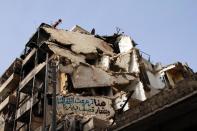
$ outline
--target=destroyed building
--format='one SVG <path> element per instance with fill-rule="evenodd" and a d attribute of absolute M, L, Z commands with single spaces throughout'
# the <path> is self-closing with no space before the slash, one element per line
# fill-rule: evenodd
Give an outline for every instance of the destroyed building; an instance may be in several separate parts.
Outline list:
<path fill-rule="evenodd" d="M 17 58 L 3 74 L 0 79 L 0 125 L 2 131 L 24 131 L 28 130 L 33 131 L 47 131 L 51 130 L 56 131 L 63 131 L 118 130 L 129 129 L 132 123 L 136 123 L 149 114 L 171 106 L 173 102 L 182 100 L 188 96 L 196 95 L 197 86 L 196 79 L 196 75 L 190 67 L 186 64 L 179 62 L 166 66 L 164 66 L 160 63 L 153 64 L 149 58 L 145 57 L 147 54 L 138 49 L 134 40 L 129 36 L 120 33 L 116 33 L 110 36 L 105 36 L 95 35 L 95 30 L 89 32 L 79 26 L 76 26 L 69 30 L 58 29 L 53 26 L 42 23 L 27 43 L 23 52 L 19 58 Z M 185 84 L 186 80 L 193 83 Z"/>

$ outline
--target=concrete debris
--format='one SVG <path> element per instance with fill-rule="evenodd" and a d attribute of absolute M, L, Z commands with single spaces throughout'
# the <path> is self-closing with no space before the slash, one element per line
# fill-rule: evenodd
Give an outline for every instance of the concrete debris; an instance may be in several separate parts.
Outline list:
<path fill-rule="evenodd" d="M 111 126 L 111 122 L 106 120 L 102 120 L 95 117 L 93 117 L 85 124 L 84 125 L 83 130 L 86 131 L 92 130 L 96 131 L 100 131 L 104 130 L 108 127 Z"/>
<path fill-rule="evenodd" d="M 43 23 L 27 44 L 23 53 L 6 71 L 2 76 L 0 80 L 0 111 L 1 127 L 5 130 L 11 128 L 18 131 L 25 130 L 55 130 L 60 131 L 65 130 L 69 131 L 82 130 L 86 131 L 93 130 L 104 130 L 113 124 L 117 124 L 116 116 L 128 111 L 139 105 L 140 103 L 153 97 L 159 94 L 164 90 L 176 88 L 177 84 L 187 79 L 193 78 L 195 74 L 189 66 L 180 62 L 163 67 L 160 63 L 153 64 L 143 56 L 143 52 L 136 48 L 136 43 L 128 36 L 121 34 L 115 34 L 111 36 L 103 36 L 95 35 L 95 29 L 89 32 L 79 26 L 75 26 L 69 31 L 55 28 L 58 24 L 51 26 Z M 16 99 L 10 99 L 14 97 Z"/>
<path fill-rule="evenodd" d="M 86 34 L 90 35 L 92 34 L 78 25 L 76 25 L 69 30 L 73 32 L 78 32 L 82 34 Z"/>
<path fill-rule="evenodd" d="M 118 38 L 120 39 L 118 43 L 118 44 L 120 52 L 121 53 L 130 51 L 130 50 L 135 46 L 132 39 L 128 36 L 125 36 L 123 35 Z"/>
<path fill-rule="evenodd" d="M 100 58 L 101 60 L 99 62 L 98 67 L 103 68 L 101 69 L 108 70 L 110 67 L 110 56 L 106 55 L 104 55 Z"/>
<path fill-rule="evenodd" d="M 75 69 L 72 75 L 72 81 L 74 88 L 84 88 L 109 87 L 115 85 L 125 85 L 130 83 L 130 81 L 135 79 L 135 78 L 131 76 L 129 78 L 129 74 L 125 74 L 119 73 L 113 74 L 109 72 L 104 71 L 102 68 L 98 68 L 93 66 L 83 65 L 82 64 L 75 68 Z M 80 77 L 82 76 L 87 76 L 85 77 Z"/>
<path fill-rule="evenodd" d="M 61 30 L 59 30 L 51 28 L 43 27 L 42 29 L 48 34 L 50 35 L 49 40 L 51 42 L 57 43 L 61 44 L 65 46 L 72 46 L 70 47 L 73 52 L 81 54 L 98 54 L 99 52 L 99 51 L 105 54 L 112 55 L 113 55 L 113 50 L 109 45 L 109 44 L 102 40 L 94 37 L 95 36 L 83 34 L 76 32 Z M 84 45 L 88 45 L 89 46 L 84 46 Z"/>
<path fill-rule="evenodd" d="M 51 42 L 47 42 L 47 44 L 50 50 L 53 51 L 54 54 L 64 57 L 68 59 L 73 63 L 79 64 L 80 62 L 85 63 L 85 56 L 83 55 L 77 54 L 69 50 L 59 47 L 58 45 Z"/>

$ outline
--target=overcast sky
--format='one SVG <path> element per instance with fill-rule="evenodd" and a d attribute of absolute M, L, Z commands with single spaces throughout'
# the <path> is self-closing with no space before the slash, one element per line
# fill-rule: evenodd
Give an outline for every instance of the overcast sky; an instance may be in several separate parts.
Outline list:
<path fill-rule="evenodd" d="M 151 61 L 155 63 L 157 62 L 161 62 L 165 65 L 179 61 L 186 62 L 188 63 L 190 67 L 197 71 L 197 51 L 197 0 L 69 0 L 71 1 L 65 0 L 0 0 L 0 37 L 1 41 L 0 54 L 0 76 L 15 58 L 19 56 L 27 42 L 38 26 L 43 22 L 50 24 L 61 18 L 63 22 L 58 28 L 70 29 L 73 25 L 77 24 L 88 30 L 95 28 L 97 34 L 104 35 L 111 35 L 116 31 L 116 27 L 119 27 L 125 34 L 129 35 L 139 44 L 138 47 L 143 51 L 151 55 Z"/>

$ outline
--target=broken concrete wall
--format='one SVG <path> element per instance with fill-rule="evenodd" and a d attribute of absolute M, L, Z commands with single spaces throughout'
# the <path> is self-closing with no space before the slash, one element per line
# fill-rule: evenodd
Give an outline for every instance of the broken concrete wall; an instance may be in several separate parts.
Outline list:
<path fill-rule="evenodd" d="M 114 104 L 115 110 L 120 110 L 124 104 L 125 102 L 128 98 L 127 99 L 127 94 L 125 92 L 121 92 L 115 95 L 117 96 L 114 97 L 118 97 L 115 99 L 115 106 Z M 123 111 L 125 111 L 129 109 L 129 103 L 126 103 L 125 108 L 124 106 Z"/>
<path fill-rule="evenodd" d="M 132 97 L 139 100 L 143 101 L 147 99 L 147 96 L 146 98 L 144 87 L 142 82 L 138 82 L 133 88 L 134 88 L 134 93 Z"/>
<path fill-rule="evenodd" d="M 163 89 L 165 86 L 165 81 L 162 80 L 162 75 L 161 75 L 158 73 L 153 73 L 149 71 L 147 71 L 147 73 L 150 83 L 151 87 L 155 88 L 156 89 Z"/>
<path fill-rule="evenodd" d="M 137 73 L 141 72 L 139 70 L 139 57 L 138 50 L 134 48 L 133 49 L 128 51 L 128 52 L 121 53 L 114 57 L 115 62 L 114 65 L 118 67 L 120 70 L 121 68 L 124 73 L 124 71 L 127 72 L 133 73 Z"/>
<path fill-rule="evenodd" d="M 117 39 L 120 39 L 118 44 L 120 52 L 120 53 L 127 52 L 130 50 L 134 47 L 134 43 L 132 42 L 133 40 L 132 41 L 131 37 L 124 35 L 121 36 Z"/>

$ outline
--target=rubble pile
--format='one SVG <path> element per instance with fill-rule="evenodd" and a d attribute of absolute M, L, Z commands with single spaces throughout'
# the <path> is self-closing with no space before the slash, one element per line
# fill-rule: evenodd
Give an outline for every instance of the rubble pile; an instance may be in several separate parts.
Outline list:
<path fill-rule="evenodd" d="M 105 36 L 95 35 L 95 29 L 92 34 L 79 26 L 75 26 L 70 30 L 57 29 L 52 26 L 45 24 L 41 24 L 37 31 L 32 37 L 26 45 L 25 50 L 20 59 L 21 64 L 18 68 L 19 72 L 10 71 L 12 73 L 17 73 L 18 83 L 14 85 L 15 89 L 8 91 L 8 94 L 1 95 L 1 102 L 5 101 L 5 98 L 12 94 L 16 98 L 14 106 L 15 110 L 14 115 L 9 116 L 14 120 L 7 123 L 17 130 L 24 130 L 28 129 L 35 130 L 46 130 L 54 129 L 54 124 L 56 130 L 66 130 L 70 131 L 79 130 L 104 130 L 111 126 L 116 125 L 117 114 L 120 114 L 137 106 L 142 102 L 166 89 L 174 89 L 176 84 L 183 80 L 191 77 L 194 73 L 187 65 L 179 62 L 167 66 L 163 66 L 159 63 L 155 64 L 151 63 L 150 59 L 146 59 L 143 55 L 147 55 L 138 49 L 133 39 L 127 35 L 116 33 L 110 36 Z M 3 75 L 1 79 L 2 83 L 7 79 Z M 1 84 L 0 91 L 5 90 Z M 4 86 L 6 90 L 10 87 Z M 6 109 L 4 105 L 1 110 Z M 6 113 L 2 113 L 4 117 Z"/>

